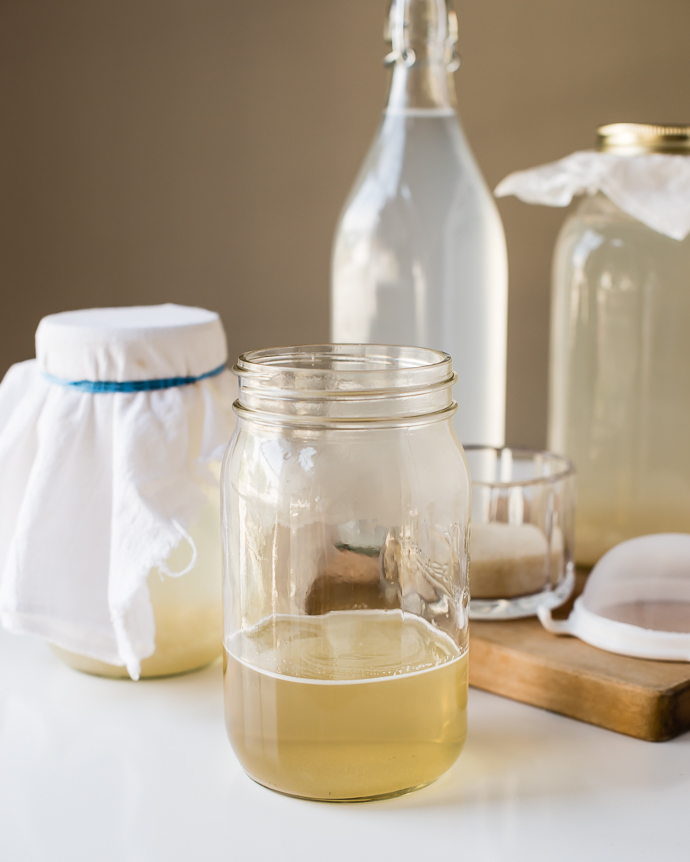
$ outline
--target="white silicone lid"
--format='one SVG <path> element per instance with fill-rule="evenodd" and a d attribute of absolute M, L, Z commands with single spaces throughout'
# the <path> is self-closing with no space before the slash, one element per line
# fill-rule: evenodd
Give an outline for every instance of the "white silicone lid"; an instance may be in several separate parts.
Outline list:
<path fill-rule="evenodd" d="M 608 651 L 641 658 L 690 662 L 690 534 L 657 534 L 632 539 L 612 548 L 593 568 L 582 594 L 576 601 L 568 619 L 563 621 L 553 620 L 550 609 L 540 607 L 538 614 L 543 626 L 554 634 L 575 636 L 592 645 Z"/>

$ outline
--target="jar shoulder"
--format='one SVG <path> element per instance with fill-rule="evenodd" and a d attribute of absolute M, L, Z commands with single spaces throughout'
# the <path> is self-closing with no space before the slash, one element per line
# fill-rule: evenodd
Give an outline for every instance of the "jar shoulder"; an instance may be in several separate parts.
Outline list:
<path fill-rule="evenodd" d="M 623 211 L 601 194 L 586 197 L 565 220 L 558 237 L 554 254 L 554 283 L 556 287 L 565 278 L 569 283 L 575 272 L 579 281 L 589 272 L 592 277 L 603 271 L 633 271 L 639 275 L 644 272 L 656 272 L 668 286 L 680 285 L 679 272 L 683 283 L 690 267 L 690 237 L 679 241 L 657 232 Z"/>
<path fill-rule="evenodd" d="M 577 206 L 566 217 L 558 237 L 557 248 L 585 233 L 599 233 L 604 237 L 619 238 L 624 241 L 642 236 L 647 244 L 658 244 L 660 247 L 687 250 L 690 255 L 690 237 L 680 241 L 671 238 L 649 227 L 620 208 L 602 193 L 597 191 L 597 194 L 584 196 Z"/>
<path fill-rule="evenodd" d="M 225 492 L 254 497 L 272 495 L 274 500 L 299 499 L 360 496 L 365 488 L 375 497 L 384 489 L 387 495 L 419 496 L 425 499 L 433 497 L 441 501 L 459 498 L 465 502 L 469 500 L 470 477 L 464 453 L 450 420 L 415 428 L 368 431 L 338 431 L 327 433 L 295 433 L 266 426 L 241 427 L 226 460 L 223 483 Z"/>

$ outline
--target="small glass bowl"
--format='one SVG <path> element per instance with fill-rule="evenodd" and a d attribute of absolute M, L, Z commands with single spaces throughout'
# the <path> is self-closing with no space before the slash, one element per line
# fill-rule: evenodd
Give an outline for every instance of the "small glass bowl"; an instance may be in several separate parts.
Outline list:
<path fill-rule="evenodd" d="M 559 606 L 571 596 L 575 581 L 573 549 L 575 489 L 575 468 L 567 458 L 550 452 L 468 445 L 465 449 L 472 479 L 472 507 L 470 553 L 470 618 L 478 620 L 514 619 L 534 615 L 540 607 L 551 608 Z"/>

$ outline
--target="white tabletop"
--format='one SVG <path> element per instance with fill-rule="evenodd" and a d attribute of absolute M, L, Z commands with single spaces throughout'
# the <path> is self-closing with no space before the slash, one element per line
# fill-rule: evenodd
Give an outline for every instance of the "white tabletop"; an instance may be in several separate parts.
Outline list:
<path fill-rule="evenodd" d="M 63 666 L 41 642 L 0 633 L 0 858 L 9 862 L 111 862 L 211 862 L 233 860 L 360 862 L 430 862 L 595 861 L 690 860 L 690 734 L 664 744 L 637 741 L 471 689 L 468 744 L 455 767 L 431 787 L 393 800 L 355 805 L 310 803 L 270 792 L 247 779 L 233 755 L 223 725 L 220 666 L 175 679 L 135 683 L 92 678 Z"/>

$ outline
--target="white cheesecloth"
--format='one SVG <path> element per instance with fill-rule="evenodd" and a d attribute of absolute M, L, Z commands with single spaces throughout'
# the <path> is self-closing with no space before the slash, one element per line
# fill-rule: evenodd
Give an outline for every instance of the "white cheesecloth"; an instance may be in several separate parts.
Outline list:
<path fill-rule="evenodd" d="M 221 459 L 235 425 L 232 405 L 237 392 L 235 376 L 224 369 L 228 352 L 222 323 L 215 312 L 169 304 L 161 306 L 83 310 L 44 317 L 36 333 L 36 359 L 12 365 L 0 387 L 0 621 L 10 632 L 36 634 L 67 650 L 127 668 L 132 678 L 138 678 L 141 660 L 155 652 L 155 623 L 146 580 L 151 568 L 161 566 L 183 539 L 192 542 L 186 532 L 207 502 L 204 486 L 219 484 L 205 464 Z M 167 387 L 137 391 L 89 391 L 96 382 L 147 387 L 163 378 Z"/>
<path fill-rule="evenodd" d="M 568 205 L 576 195 L 600 191 L 622 210 L 654 230 L 677 240 L 683 240 L 690 232 L 690 156 L 653 153 L 632 156 L 592 151 L 580 151 L 558 161 L 532 169 L 512 173 L 497 186 L 494 194 L 498 197 L 514 195 L 525 202 L 563 207 Z"/>

